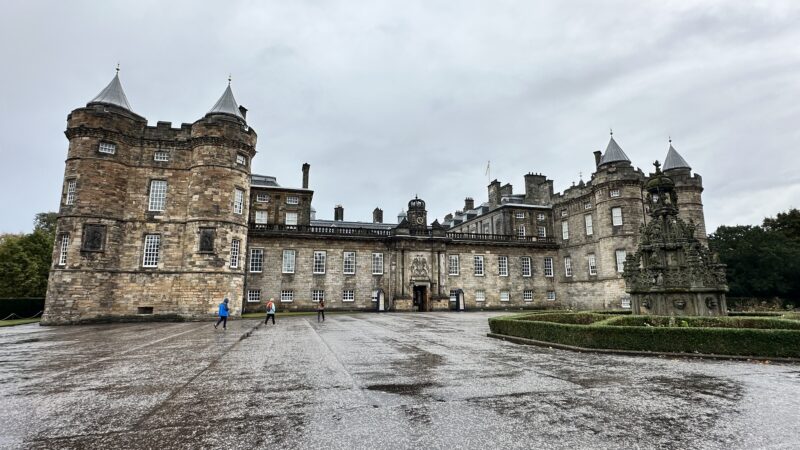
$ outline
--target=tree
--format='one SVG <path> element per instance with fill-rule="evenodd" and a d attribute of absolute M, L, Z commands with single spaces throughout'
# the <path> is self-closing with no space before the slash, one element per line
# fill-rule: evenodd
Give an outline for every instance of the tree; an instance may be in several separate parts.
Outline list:
<path fill-rule="evenodd" d="M 25 235 L 6 235 L 0 242 L 0 298 L 39 297 L 45 297 L 49 272 L 51 266 L 56 224 L 56 213 L 39 213 L 34 220 L 35 227 L 33 232 Z"/>
<path fill-rule="evenodd" d="M 763 222 L 763 228 L 768 231 L 779 232 L 796 242 L 800 242 L 800 210 L 794 208 L 785 213 L 778 213 L 776 218 L 765 218 Z"/>

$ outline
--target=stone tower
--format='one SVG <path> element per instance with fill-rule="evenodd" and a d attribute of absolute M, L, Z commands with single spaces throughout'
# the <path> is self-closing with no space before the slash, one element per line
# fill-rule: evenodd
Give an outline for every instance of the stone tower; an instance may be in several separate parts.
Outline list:
<path fill-rule="evenodd" d="M 695 222 L 695 237 L 707 246 L 707 239 L 701 195 L 703 191 L 702 178 L 699 174 L 691 174 L 691 168 L 684 158 L 674 148 L 670 139 L 669 149 L 663 164 L 663 173 L 674 181 L 678 202 L 678 214 L 683 220 Z"/>
<path fill-rule="evenodd" d="M 649 207 L 651 220 L 640 228 L 640 238 L 637 252 L 626 257 L 624 274 L 626 289 L 631 295 L 631 306 L 634 314 L 672 315 L 679 316 L 717 316 L 726 314 L 726 296 L 727 288 L 724 265 L 716 263 L 708 248 L 696 238 L 696 227 L 693 221 L 686 222 L 679 215 L 679 201 L 675 182 L 661 171 L 657 160 L 656 169 L 645 186 L 646 202 Z"/>
<path fill-rule="evenodd" d="M 42 324 L 76 323 L 108 319 L 171 317 L 198 318 L 213 315 L 216 306 L 224 296 L 229 296 L 234 314 L 240 311 L 244 275 L 243 264 L 247 238 L 246 204 L 251 159 L 255 154 L 256 133 L 247 127 L 243 112 L 236 104 L 229 86 L 214 107 L 200 120 L 174 129 L 169 122 L 158 122 L 156 126 L 148 126 L 145 118 L 132 111 L 117 74 L 108 86 L 86 105 L 71 112 L 68 117 L 66 134 L 69 144 L 57 229 L 57 237 Z"/>
<path fill-rule="evenodd" d="M 411 230 L 419 230 L 417 231 L 427 230 L 427 214 L 425 202 L 415 196 L 415 199 L 410 200 L 408 204 L 407 220 Z"/>

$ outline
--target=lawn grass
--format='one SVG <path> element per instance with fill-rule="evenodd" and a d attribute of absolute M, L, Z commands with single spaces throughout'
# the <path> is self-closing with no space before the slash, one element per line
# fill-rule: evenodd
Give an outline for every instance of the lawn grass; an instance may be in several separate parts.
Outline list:
<path fill-rule="evenodd" d="M 22 319 L 8 320 L 0 321 L 0 327 L 3 327 L 19 325 L 34 323 L 37 323 L 41 320 L 38 318 L 33 318 L 31 319 Z"/>

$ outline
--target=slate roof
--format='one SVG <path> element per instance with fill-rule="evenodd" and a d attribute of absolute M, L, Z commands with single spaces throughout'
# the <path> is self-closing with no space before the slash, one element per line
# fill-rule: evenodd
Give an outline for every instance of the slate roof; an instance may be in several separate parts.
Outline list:
<path fill-rule="evenodd" d="M 228 85 L 222 95 L 207 114 L 224 114 L 233 116 L 243 120 L 245 120 L 240 111 L 232 92 L 230 85 Z"/>
<path fill-rule="evenodd" d="M 122 87 L 117 73 L 108 85 L 95 97 L 87 104 L 97 103 L 117 106 L 132 112 L 132 110 Z"/>
<path fill-rule="evenodd" d="M 617 143 L 612 136 L 602 157 L 600 161 L 599 165 L 603 165 L 608 163 L 625 161 L 623 162 L 630 162 L 630 160 L 621 148 Z"/>
<path fill-rule="evenodd" d="M 681 168 L 692 169 L 689 165 L 685 160 L 674 148 L 671 143 L 666 157 L 664 161 L 663 168 L 664 171 L 672 169 L 676 169 Z"/>

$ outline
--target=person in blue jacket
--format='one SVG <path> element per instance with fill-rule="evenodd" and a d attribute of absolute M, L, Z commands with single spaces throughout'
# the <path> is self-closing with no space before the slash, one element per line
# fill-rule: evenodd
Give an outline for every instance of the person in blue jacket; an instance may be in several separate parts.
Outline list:
<path fill-rule="evenodd" d="M 227 321 L 229 314 L 228 303 L 229 301 L 227 297 L 219 305 L 219 319 L 214 326 L 215 330 L 221 322 L 223 325 L 223 329 L 226 330 Z"/>

